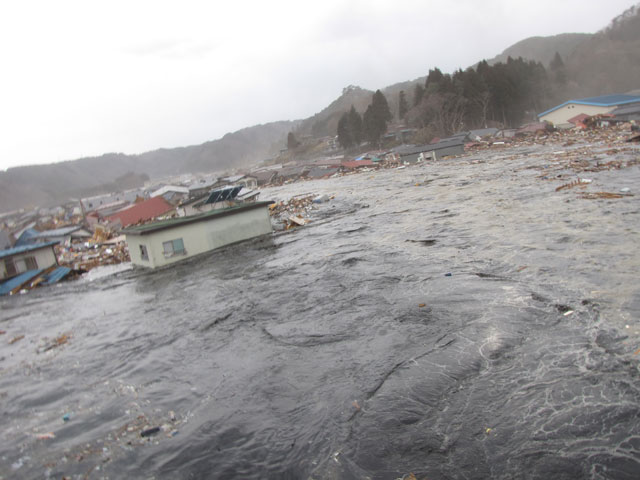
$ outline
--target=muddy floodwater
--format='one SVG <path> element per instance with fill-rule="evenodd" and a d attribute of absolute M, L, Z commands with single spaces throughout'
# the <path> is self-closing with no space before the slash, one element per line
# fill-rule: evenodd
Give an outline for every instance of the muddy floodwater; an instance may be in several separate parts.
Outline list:
<path fill-rule="evenodd" d="M 0 474 L 2 478 L 47 478 L 394 479 L 413 476 L 417 479 L 640 479 L 640 251 L 640 149 L 578 144 L 567 147 L 552 144 L 488 150 L 428 164 L 263 189 L 261 200 L 286 200 L 301 193 L 335 197 L 308 210 L 308 225 L 226 248 L 153 273 L 127 267 L 0 300 L 0 403 Z"/>

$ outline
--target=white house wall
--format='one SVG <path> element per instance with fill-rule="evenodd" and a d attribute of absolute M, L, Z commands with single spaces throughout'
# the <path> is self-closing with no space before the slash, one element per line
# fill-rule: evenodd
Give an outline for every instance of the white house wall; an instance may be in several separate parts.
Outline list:
<path fill-rule="evenodd" d="M 591 116 L 599 114 L 609 113 L 616 108 L 615 106 L 611 107 L 577 104 L 569 104 L 540 117 L 540 121 L 548 121 L 556 125 L 569 123 L 568 120 L 580 114 L 585 114 Z"/>
<path fill-rule="evenodd" d="M 272 232 L 270 217 L 266 206 L 261 208 L 257 208 L 184 225 L 180 225 L 155 232 L 151 232 L 144 235 L 134 234 L 126 234 L 127 242 L 132 263 L 143 266 L 154 268 L 177 262 L 193 256 L 230 244 Z M 173 256 L 168 258 L 164 257 L 163 243 L 180 238 L 183 240 L 184 247 L 186 254 Z M 149 261 L 141 259 L 140 245 L 146 245 Z"/>

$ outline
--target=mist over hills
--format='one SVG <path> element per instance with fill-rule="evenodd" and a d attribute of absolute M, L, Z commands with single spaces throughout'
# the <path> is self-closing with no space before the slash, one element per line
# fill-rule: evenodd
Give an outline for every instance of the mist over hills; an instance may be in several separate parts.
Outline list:
<path fill-rule="evenodd" d="M 15 167 L 0 173 L 0 211 L 8 211 L 23 207 L 55 205 L 66 202 L 71 198 L 93 195 L 132 188 L 142 185 L 145 179 L 187 173 L 207 172 L 245 166 L 278 152 L 286 142 L 287 133 L 296 127 L 297 121 L 281 121 L 251 127 L 227 134 L 220 139 L 193 146 L 160 149 L 137 155 L 128 155 L 121 153 L 110 153 L 99 156 L 50 164 Z"/>
<path fill-rule="evenodd" d="M 546 66 L 550 64 L 557 51 L 562 58 L 568 58 L 574 51 L 578 45 L 594 36 L 594 34 L 582 33 L 566 33 L 557 35 L 545 37 L 536 36 L 528 38 L 518 42 L 504 50 L 502 53 L 487 61 L 490 65 L 500 62 L 506 62 L 509 57 L 514 58 L 521 57 L 539 62 Z"/>
<path fill-rule="evenodd" d="M 339 118 L 353 105 L 361 114 L 370 102 L 373 92 L 353 85 L 344 89 L 341 95 L 323 110 L 306 119 L 291 121 L 281 121 L 249 127 L 226 135 L 219 139 L 192 146 L 160 149 L 137 155 L 114 153 L 51 164 L 16 167 L 0 173 L 0 211 L 8 211 L 23 207 L 55 205 L 66 202 L 70 199 L 141 185 L 146 178 L 155 178 L 174 174 L 218 171 L 233 168 L 242 168 L 276 155 L 286 144 L 287 134 L 292 131 L 302 135 L 311 135 L 317 138 L 335 134 Z M 566 85 L 551 98 L 546 108 L 566 99 L 610 93 L 620 93 L 640 88 L 640 9 L 636 5 L 614 19 L 606 28 L 594 34 L 570 33 L 546 37 L 530 37 L 509 47 L 488 62 L 492 64 L 519 57 L 540 62 L 547 67 L 557 52 L 563 60 L 567 78 Z M 382 89 L 393 113 L 397 115 L 399 91 L 404 90 L 411 102 L 411 93 L 417 84 L 424 84 L 426 76 L 397 83 Z M 438 65 L 425 65 L 425 73 Z"/>

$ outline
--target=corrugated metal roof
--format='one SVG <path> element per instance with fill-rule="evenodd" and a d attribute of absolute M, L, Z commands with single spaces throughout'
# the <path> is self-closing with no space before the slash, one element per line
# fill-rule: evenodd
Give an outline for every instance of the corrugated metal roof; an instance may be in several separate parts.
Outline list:
<path fill-rule="evenodd" d="M 71 271 L 71 269 L 67 267 L 58 267 L 48 274 L 45 282 L 42 283 L 45 285 L 51 285 L 61 280 L 68 275 Z"/>
<path fill-rule="evenodd" d="M 539 114 L 538 117 L 539 118 L 558 109 L 570 104 L 576 104 L 608 107 L 613 106 L 637 102 L 640 102 L 640 96 L 627 95 L 623 94 L 613 94 L 609 95 L 570 100 L 565 102 Z"/>
<path fill-rule="evenodd" d="M 141 221 L 150 220 L 171 211 L 174 207 L 167 202 L 163 197 L 159 196 L 134 205 L 126 209 L 115 213 L 106 218 L 111 221 L 121 220 L 120 221 L 123 227 L 136 224 Z"/>
<path fill-rule="evenodd" d="M 640 103 L 634 103 L 628 105 L 622 106 L 617 108 L 610 113 L 614 115 L 614 116 L 619 115 L 623 115 L 631 113 L 636 113 L 640 112 Z"/>
<path fill-rule="evenodd" d="M 14 246 L 17 247 L 28 245 L 31 245 L 39 233 L 38 231 L 33 228 L 26 228 L 19 234 Z"/>
<path fill-rule="evenodd" d="M 308 174 L 308 177 L 313 178 L 321 178 L 333 175 L 335 173 L 340 169 L 336 168 L 325 168 L 320 167 L 312 169 Z"/>
<path fill-rule="evenodd" d="M 76 225 L 72 225 L 74 226 L 69 226 L 56 229 L 48 230 L 40 232 L 35 236 L 39 238 L 46 237 L 52 237 L 65 236 L 70 234 L 82 228 L 82 226 Z"/>
<path fill-rule="evenodd" d="M 17 288 L 39 275 L 43 271 L 40 269 L 36 270 L 30 270 L 23 273 L 1 284 L 0 285 L 0 295 L 7 295 L 13 290 Z"/>
<path fill-rule="evenodd" d="M 0 250 L 0 258 L 3 258 L 27 252 L 53 246 L 58 244 L 57 240 L 52 242 L 40 243 L 19 246 L 4 250 Z"/>
<path fill-rule="evenodd" d="M 151 198 L 163 195 L 167 193 L 172 192 L 184 194 L 189 194 L 189 188 L 181 186 L 168 185 L 162 187 L 150 194 Z"/>

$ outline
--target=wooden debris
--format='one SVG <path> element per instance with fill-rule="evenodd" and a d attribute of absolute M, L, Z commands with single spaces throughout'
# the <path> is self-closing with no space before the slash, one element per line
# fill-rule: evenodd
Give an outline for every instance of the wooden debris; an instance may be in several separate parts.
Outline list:
<path fill-rule="evenodd" d="M 302 218 L 298 216 L 292 216 L 290 217 L 289 218 L 289 222 L 295 224 L 299 226 L 303 226 L 307 224 L 310 221 Z"/>
<path fill-rule="evenodd" d="M 564 189 L 569 189 L 573 188 L 577 186 L 584 186 L 592 182 L 590 181 L 592 180 L 582 179 L 578 178 L 578 179 L 569 183 L 565 184 L 562 185 L 556 188 L 556 192 Z"/>
<path fill-rule="evenodd" d="M 67 343 L 71 337 L 71 334 L 63 334 L 49 342 L 43 347 L 41 351 L 44 352 L 48 351 L 54 348 L 56 348 Z"/>
<path fill-rule="evenodd" d="M 18 335 L 9 340 L 8 344 L 13 344 L 21 340 L 26 336 L 23 335 Z"/>
<path fill-rule="evenodd" d="M 585 192 L 580 195 L 581 198 L 586 199 L 616 199 L 633 196 L 633 194 L 614 193 L 608 192 Z"/>
<path fill-rule="evenodd" d="M 306 225 L 309 221 L 305 216 L 308 210 L 312 208 L 312 204 L 315 197 L 314 195 L 303 194 L 293 197 L 287 202 L 283 201 L 272 204 L 269 208 L 271 216 L 278 218 L 281 223 L 284 224 L 284 229 L 287 230 L 300 226 Z"/>

